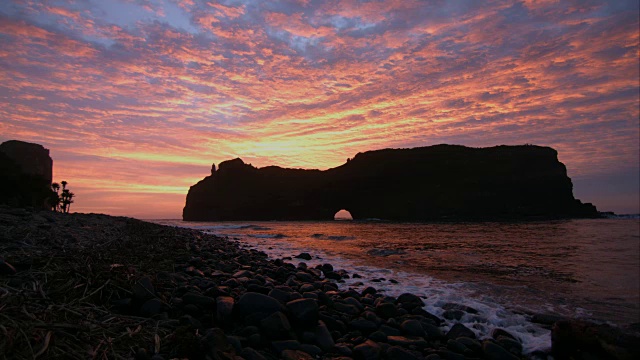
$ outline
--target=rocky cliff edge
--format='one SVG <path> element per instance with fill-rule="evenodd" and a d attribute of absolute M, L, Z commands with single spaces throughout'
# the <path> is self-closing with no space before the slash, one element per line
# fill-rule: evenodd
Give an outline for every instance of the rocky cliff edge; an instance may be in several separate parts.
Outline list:
<path fill-rule="evenodd" d="M 257 168 L 245 163 L 239 158 L 222 162 L 217 169 L 213 165 L 211 174 L 190 188 L 183 212 L 183 219 L 193 221 L 248 220 L 329 220 L 340 209 L 347 209 L 355 219 L 381 219 L 399 221 L 523 219 L 540 218 L 597 217 L 598 213 L 593 204 L 584 204 L 573 197 L 572 183 L 563 164 L 558 161 L 557 153 L 553 148 L 530 145 L 472 148 L 455 145 L 436 145 L 409 149 L 386 149 L 359 153 L 343 165 L 323 171 L 315 170 L 289 169 L 273 166 Z"/>

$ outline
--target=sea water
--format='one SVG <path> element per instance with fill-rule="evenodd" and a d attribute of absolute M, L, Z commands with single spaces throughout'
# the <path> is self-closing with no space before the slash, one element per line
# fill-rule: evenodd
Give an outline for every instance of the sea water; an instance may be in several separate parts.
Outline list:
<path fill-rule="evenodd" d="M 640 222 L 637 217 L 609 219 L 590 219 L 531 222 L 417 223 L 362 222 L 354 221 L 296 222 L 187 222 L 176 220 L 157 220 L 158 223 L 191 228 L 239 241 L 242 246 L 263 251 L 273 259 L 291 257 L 286 261 L 296 264 L 303 261 L 312 267 L 318 264 L 329 263 L 337 269 L 347 270 L 352 277 L 339 286 L 359 290 L 372 286 L 387 295 L 395 296 L 408 292 L 424 297 L 427 311 L 442 317 L 444 304 L 451 303 L 469 306 L 477 310 L 479 314 L 466 314 L 460 321 L 475 332 L 479 338 L 488 337 L 494 328 L 504 328 L 523 342 L 524 351 L 547 350 L 551 346 L 549 330 L 529 321 L 531 314 L 554 314 L 623 326 L 640 322 Z M 294 257 L 303 252 L 311 253 L 313 259 L 308 262 Z M 447 321 L 446 329 L 457 321 Z"/>

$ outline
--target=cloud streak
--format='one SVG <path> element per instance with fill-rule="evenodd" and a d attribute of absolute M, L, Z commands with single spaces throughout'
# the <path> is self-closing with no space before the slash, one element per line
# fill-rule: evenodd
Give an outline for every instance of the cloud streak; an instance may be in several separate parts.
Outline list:
<path fill-rule="evenodd" d="M 587 180 L 601 181 L 606 174 L 628 173 L 638 169 L 638 5 L 636 1 L 399 1 L 334 0 L 330 1 L 191 1 L 129 0 L 88 2 L 7 0 L 0 5 L 0 137 L 39 142 L 52 149 L 57 176 L 82 187 L 83 192 L 109 191 L 113 196 L 78 196 L 76 209 L 119 209 L 113 213 L 142 215 L 145 211 L 127 206 L 121 192 L 140 194 L 187 192 L 188 185 L 207 174 L 211 163 L 238 156 L 258 166 L 273 164 L 292 167 L 325 168 L 339 165 L 357 152 L 387 147 L 422 146 L 446 142 L 474 146 L 531 143 L 555 147 L 572 175 L 587 179 L 582 196 L 597 198 Z M 610 205 L 621 211 L 637 211 L 637 185 L 627 203 Z M 165 215 L 178 217 L 184 200 L 174 195 Z"/>

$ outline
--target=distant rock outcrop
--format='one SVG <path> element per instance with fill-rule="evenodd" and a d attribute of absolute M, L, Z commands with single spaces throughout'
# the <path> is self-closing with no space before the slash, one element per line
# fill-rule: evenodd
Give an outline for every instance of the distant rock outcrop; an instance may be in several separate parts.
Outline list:
<path fill-rule="evenodd" d="M 0 186 L 3 190 L 3 196 L 0 196 L 0 204 L 5 204 L 16 207 L 48 208 L 46 201 L 50 197 L 52 177 L 53 162 L 49 154 L 49 150 L 38 144 L 31 143 L 14 140 L 10 140 L 0 144 Z"/>
<path fill-rule="evenodd" d="M 598 213 L 594 205 L 582 203 L 573 196 L 572 183 L 563 164 L 557 160 L 557 152 L 552 148 L 529 145 L 519 146 L 499 146 L 488 148 L 471 148 L 454 145 L 438 145 L 411 149 L 387 149 L 360 153 L 343 165 L 323 171 L 315 170 L 289 169 L 273 166 L 258 168 L 246 164 L 239 158 L 220 163 L 218 170 L 213 165 L 211 174 L 189 189 L 182 219 L 195 221 L 240 220 L 330 220 L 339 209 L 347 209 L 355 219 L 379 219 L 407 221 L 458 219 L 465 220 L 582 217 L 597 217 Z"/>

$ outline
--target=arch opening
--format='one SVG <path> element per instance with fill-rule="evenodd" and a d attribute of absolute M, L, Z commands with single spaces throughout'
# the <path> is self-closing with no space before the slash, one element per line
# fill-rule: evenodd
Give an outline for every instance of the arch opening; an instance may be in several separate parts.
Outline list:
<path fill-rule="evenodd" d="M 340 221 L 349 220 L 353 220 L 353 218 L 350 212 L 344 209 L 342 209 L 337 212 L 336 212 L 334 216 L 334 220 L 342 220 Z"/>

